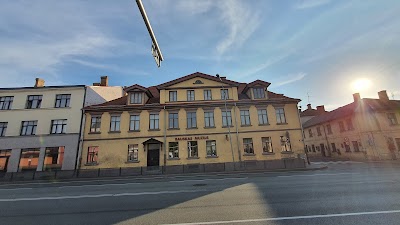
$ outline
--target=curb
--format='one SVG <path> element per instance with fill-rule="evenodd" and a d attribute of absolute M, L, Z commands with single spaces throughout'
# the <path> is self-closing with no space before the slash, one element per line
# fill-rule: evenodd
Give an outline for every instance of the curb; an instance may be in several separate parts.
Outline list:
<path fill-rule="evenodd" d="M 329 167 L 325 165 L 320 167 L 310 168 L 285 169 L 265 170 L 241 171 L 224 172 L 224 173 L 217 172 L 201 173 L 189 173 L 182 175 L 177 174 L 165 175 L 157 175 L 135 176 L 115 177 L 111 177 L 81 178 L 75 179 L 73 178 L 69 179 L 47 180 L 37 180 L 15 181 L 0 181 L 0 186 L 4 185 L 15 184 L 54 184 L 61 183 L 59 184 L 70 182 L 85 182 L 96 181 L 119 180 L 146 180 L 157 179 L 180 178 L 201 177 L 205 177 L 211 175 L 219 176 L 230 175 L 234 175 L 257 174 L 265 174 L 281 172 L 308 171 L 312 171 L 323 170 Z"/>

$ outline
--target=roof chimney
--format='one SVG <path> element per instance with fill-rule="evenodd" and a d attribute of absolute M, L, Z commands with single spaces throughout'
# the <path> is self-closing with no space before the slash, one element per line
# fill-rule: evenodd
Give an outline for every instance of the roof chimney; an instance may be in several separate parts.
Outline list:
<path fill-rule="evenodd" d="M 317 111 L 317 112 L 322 113 L 326 112 L 324 106 L 325 105 L 320 105 L 322 106 L 318 106 L 316 107 Z"/>
<path fill-rule="evenodd" d="M 379 99 L 383 101 L 389 101 L 389 100 L 386 90 L 381 90 L 383 91 L 378 92 Z"/>
<path fill-rule="evenodd" d="M 35 84 L 34 87 L 44 87 L 45 81 L 44 80 L 40 78 L 36 78 L 35 80 Z"/>
<path fill-rule="evenodd" d="M 312 109 L 311 104 L 307 104 L 307 109 Z"/>
<path fill-rule="evenodd" d="M 359 93 L 354 93 L 353 96 L 354 102 L 358 102 L 361 98 Z"/>
<path fill-rule="evenodd" d="M 100 86 L 108 86 L 108 76 L 101 76 L 101 79 Z"/>

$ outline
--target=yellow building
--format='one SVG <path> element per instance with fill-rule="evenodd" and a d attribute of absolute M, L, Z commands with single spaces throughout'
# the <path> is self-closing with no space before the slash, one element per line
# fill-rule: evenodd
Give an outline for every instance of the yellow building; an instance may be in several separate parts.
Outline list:
<path fill-rule="evenodd" d="M 307 121 L 303 125 L 305 136 L 305 142 L 309 157 L 317 156 L 356 160 L 375 160 L 396 159 L 399 157 L 400 145 L 400 127 L 399 123 L 400 117 L 400 100 L 389 100 L 386 91 L 382 91 L 378 93 L 380 99 L 375 99 L 361 98 L 358 93 L 354 94 L 354 102 L 346 105 L 330 112 L 326 112 Z"/>
<path fill-rule="evenodd" d="M 123 97 L 101 104 L 84 108 L 86 118 L 81 163 L 81 168 L 87 169 L 92 168 L 145 167 L 156 169 L 163 166 L 202 164 L 228 162 L 270 160 L 286 158 L 296 158 L 304 155 L 304 147 L 297 107 L 299 100 L 268 91 L 270 83 L 259 80 L 249 83 L 241 83 L 229 80 L 223 77 L 209 75 L 197 72 L 159 85 L 146 88 L 139 85 L 133 85 L 125 89 L 127 95 Z"/>

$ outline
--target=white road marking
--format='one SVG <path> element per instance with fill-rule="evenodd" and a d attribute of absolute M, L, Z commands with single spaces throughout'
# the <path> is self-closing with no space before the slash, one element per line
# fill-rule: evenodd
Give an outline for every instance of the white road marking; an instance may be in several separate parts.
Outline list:
<path fill-rule="evenodd" d="M 186 180 L 173 181 L 169 181 L 167 182 L 174 183 L 191 182 L 195 182 L 210 181 L 227 180 L 239 180 L 248 179 L 248 177 L 243 177 L 239 178 L 222 178 L 210 179 L 206 179 Z"/>
<path fill-rule="evenodd" d="M 328 161 L 324 162 L 312 162 L 312 164 L 363 164 L 363 162 L 353 161 Z"/>
<path fill-rule="evenodd" d="M 387 211 L 383 211 L 361 212 L 352 213 L 330 214 L 314 215 L 304 216 L 282 217 L 271 218 L 253 219 L 240 220 L 222 221 L 203 222 L 185 223 L 163 224 L 164 225 L 200 225 L 221 224 L 242 223 L 256 222 L 271 221 L 292 220 L 306 219 L 321 218 L 340 217 L 353 216 L 366 215 L 387 214 L 400 213 L 400 210 L 391 210 Z"/>
<path fill-rule="evenodd" d="M 359 174 L 361 173 L 322 173 L 324 174 L 320 173 L 319 174 L 315 174 L 303 175 L 289 175 L 275 176 L 278 177 L 301 177 L 318 176 L 329 176 L 344 175 L 348 175 L 353 174 L 351 175 Z"/>
<path fill-rule="evenodd" d="M 82 185 L 66 186 L 61 186 L 57 188 L 73 188 L 90 187 L 95 187 L 112 186 L 122 186 L 129 185 L 144 184 L 142 183 L 120 183 L 115 184 L 100 184 L 86 185 Z"/>
<path fill-rule="evenodd" d="M 30 190 L 34 188 L 7 188 L 5 189 L 0 189 L 0 191 L 8 191 L 23 190 Z"/>
<path fill-rule="evenodd" d="M 4 199 L 0 199 L 0 202 L 9 202 L 30 201 L 51 200 L 73 199 L 90 198 L 115 197 L 128 196 L 154 195 L 167 194 L 190 193 L 200 192 L 204 192 L 208 191 L 204 189 L 202 190 L 188 190 L 170 191 L 150 192 L 125 193 L 111 194 L 86 195 L 63 196 L 52 196 L 46 197 L 26 198 L 22 198 Z"/>

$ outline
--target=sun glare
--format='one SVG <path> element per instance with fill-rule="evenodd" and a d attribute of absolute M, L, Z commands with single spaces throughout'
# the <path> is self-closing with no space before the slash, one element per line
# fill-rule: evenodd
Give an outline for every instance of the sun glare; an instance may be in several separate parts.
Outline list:
<path fill-rule="evenodd" d="M 371 85 L 371 81 L 369 79 L 363 78 L 362 79 L 358 79 L 353 82 L 352 85 L 353 90 L 357 92 L 368 89 Z"/>

